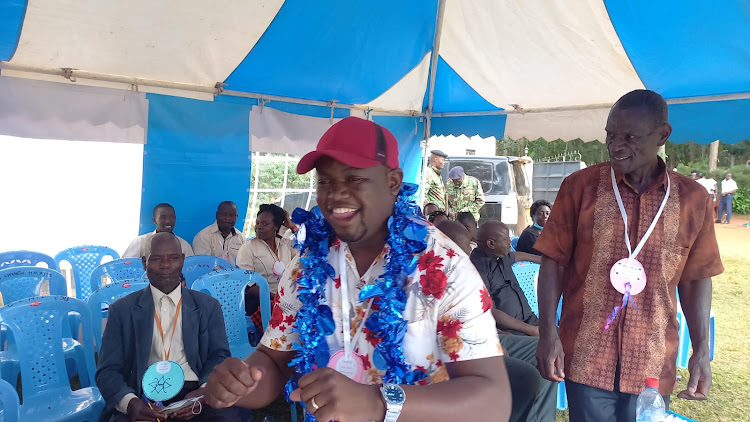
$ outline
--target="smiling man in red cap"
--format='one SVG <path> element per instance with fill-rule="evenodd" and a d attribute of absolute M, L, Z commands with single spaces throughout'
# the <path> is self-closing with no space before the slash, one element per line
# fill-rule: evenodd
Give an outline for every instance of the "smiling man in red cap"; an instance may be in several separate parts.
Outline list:
<path fill-rule="evenodd" d="M 298 174 L 316 169 L 318 202 L 322 215 L 334 230 L 325 259 L 334 273 L 325 282 L 325 299 L 319 306 L 330 306 L 334 326 L 324 340 L 330 356 L 327 367 L 321 365 L 298 380 L 290 399 L 304 402 L 306 410 L 320 421 L 452 421 L 457 419 L 456 409 L 462 409 L 459 419 L 507 421 L 510 410 L 510 393 L 507 376 L 491 313 L 491 299 L 482 281 L 469 260 L 452 241 L 429 224 L 410 215 L 405 217 L 421 225 L 426 249 L 413 254 L 417 265 L 401 274 L 400 283 L 384 285 L 384 274 L 401 252 L 392 251 L 388 243 L 402 234 L 390 233 L 388 222 L 391 217 L 402 217 L 400 193 L 403 175 L 399 167 L 397 141 L 387 129 L 369 121 L 351 117 L 334 124 L 323 136 L 316 149 L 299 161 Z M 308 252 L 290 263 L 280 281 L 278 301 L 259 348 L 244 360 L 230 358 L 215 369 L 207 384 L 207 401 L 212 406 L 223 407 L 235 404 L 250 408 L 263 407 L 276 398 L 295 370 L 288 365 L 294 359 L 306 324 L 299 293 L 309 289 L 298 282 L 315 265 L 303 259 L 310 256 Z M 398 322 L 406 329 L 401 339 L 380 337 L 372 322 L 382 321 L 387 309 L 399 306 L 386 298 L 398 297 L 401 292 L 406 299 Z M 393 369 L 387 358 L 392 353 L 401 353 L 408 373 L 417 375 L 410 384 L 382 382 Z M 361 298 L 359 292 L 381 287 L 385 294 Z M 379 344 L 399 342 L 401 347 L 388 349 Z"/>

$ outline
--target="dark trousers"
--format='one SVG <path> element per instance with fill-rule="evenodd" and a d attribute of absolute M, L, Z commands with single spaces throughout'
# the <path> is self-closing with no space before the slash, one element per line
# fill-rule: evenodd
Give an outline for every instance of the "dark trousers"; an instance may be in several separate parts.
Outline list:
<path fill-rule="evenodd" d="M 615 376 L 615 391 L 609 391 L 566 380 L 566 389 L 569 407 L 569 422 L 635 422 L 636 412 L 637 395 L 619 392 L 619 364 Z M 669 408 L 670 396 L 662 396 L 667 410 Z"/>
<path fill-rule="evenodd" d="M 240 422 L 240 416 L 239 409 L 234 407 L 219 409 L 214 409 L 203 402 L 200 414 L 189 420 L 196 422 L 219 422 L 223 421 L 236 422 Z M 164 406 L 184 399 L 187 394 L 199 388 L 199 383 L 195 381 L 188 381 L 177 395 L 173 398 L 164 402 Z M 131 422 L 130 416 L 115 411 L 110 421 L 123 422 Z M 197 404 L 195 409 L 198 409 Z"/>
<path fill-rule="evenodd" d="M 718 214 L 717 221 L 721 221 L 723 215 L 726 211 L 726 223 L 730 222 L 732 215 L 733 198 L 733 194 L 728 194 L 720 197 L 718 208 Z"/>
<path fill-rule="evenodd" d="M 556 416 L 557 383 L 551 382 L 542 378 L 536 366 L 536 352 L 539 338 L 519 335 L 499 335 L 500 341 L 510 356 L 505 358 L 512 391 L 513 406 L 510 421 L 549 422 L 555 422 Z M 530 394 L 532 399 L 527 399 Z"/>

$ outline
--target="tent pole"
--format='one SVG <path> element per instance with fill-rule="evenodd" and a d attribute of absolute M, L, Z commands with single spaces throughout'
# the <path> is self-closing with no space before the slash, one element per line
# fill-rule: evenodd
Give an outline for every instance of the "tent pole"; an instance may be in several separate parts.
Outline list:
<path fill-rule="evenodd" d="M 419 202 L 421 206 L 424 202 L 425 191 L 424 188 L 424 180 L 429 162 L 428 156 L 429 144 L 429 140 L 431 136 L 431 120 L 433 107 L 435 80 L 437 67 L 439 56 L 440 39 L 441 39 L 445 7 L 446 0 L 439 0 L 437 13 L 435 30 L 432 49 L 429 78 L 428 97 L 428 102 L 427 107 L 424 113 L 425 119 L 424 139 L 423 146 L 422 179 Z"/>
<path fill-rule="evenodd" d="M 354 104 L 344 104 L 333 101 L 312 100 L 228 90 L 223 89 L 220 82 L 213 86 L 206 86 L 186 83 L 172 82 L 97 73 L 74 69 L 48 68 L 36 67 L 14 64 L 6 62 L 0 62 L 0 69 L 47 75 L 60 76 L 74 83 L 81 79 L 148 87 L 179 90 L 188 92 L 239 97 L 270 101 L 275 101 L 344 109 L 352 109 L 376 112 L 384 114 L 403 116 L 420 116 L 424 114 L 416 110 L 401 110 L 381 108 Z"/>

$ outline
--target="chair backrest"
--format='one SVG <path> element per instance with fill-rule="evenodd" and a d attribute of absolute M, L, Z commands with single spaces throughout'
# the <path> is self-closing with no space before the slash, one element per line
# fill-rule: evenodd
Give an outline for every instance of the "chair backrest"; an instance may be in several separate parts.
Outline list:
<path fill-rule="evenodd" d="M 133 280 L 133 281 L 118 282 L 105 285 L 93 292 L 88 299 L 88 307 L 92 318 L 94 338 L 96 343 L 97 352 L 100 350 L 103 330 L 102 325 L 102 304 L 109 305 L 118 299 L 129 294 L 147 287 L 150 283 L 146 282 Z"/>
<path fill-rule="evenodd" d="M 225 259 L 208 255 L 194 255 L 185 258 L 182 272 L 184 276 L 187 288 L 192 288 L 192 284 L 200 277 L 215 270 L 231 269 L 235 267 L 230 262 Z"/>
<path fill-rule="evenodd" d="M 249 344 L 245 314 L 245 297 L 244 293 L 246 286 L 250 283 L 258 284 L 260 291 L 260 304 L 262 320 L 264 327 L 268 325 L 271 311 L 269 286 L 265 278 L 258 274 L 251 271 L 240 269 L 229 269 L 212 272 L 197 279 L 194 283 L 192 289 L 205 292 L 215 298 L 221 303 L 226 329 L 227 336 L 233 357 L 246 358 L 245 351 L 254 349 Z M 240 353 L 234 353 L 238 350 L 244 350 Z"/>
<path fill-rule="evenodd" d="M 23 250 L 17 251 L 0 252 L 0 269 L 5 269 L 20 266 L 37 266 L 41 263 L 47 264 L 47 268 L 58 270 L 58 266 L 54 259 L 48 255 L 39 252 Z"/>
<path fill-rule="evenodd" d="M 69 262 L 73 270 L 73 276 L 76 288 L 76 297 L 85 301 L 93 290 L 99 289 L 100 285 L 98 280 L 92 280 L 91 275 L 92 271 L 101 264 L 104 257 L 110 256 L 114 259 L 119 259 L 119 254 L 114 250 L 104 246 L 87 245 L 70 248 L 62 251 L 55 256 L 58 267 L 63 260 Z"/>
<path fill-rule="evenodd" d="M 42 285 L 45 281 L 49 281 L 49 294 L 65 296 L 67 291 L 66 282 L 64 276 L 59 272 L 53 269 L 41 267 L 27 266 L 19 266 L 0 270 L 0 291 L 5 305 L 9 304 L 18 300 L 34 296 L 41 296 L 40 292 Z"/>
<path fill-rule="evenodd" d="M 136 258 L 120 258 L 100 265 L 93 270 L 90 277 L 92 281 L 92 289 L 94 284 L 98 282 L 100 286 L 105 284 L 122 282 L 126 280 L 131 280 L 143 278 L 145 271 L 141 260 Z M 105 283 L 102 281 L 105 276 L 109 280 Z"/>
<path fill-rule="evenodd" d="M 18 393 L 14 387 L 4 380 L 0 379 L 0 401 L 2 404 L 2 422 L 20 422 L 20 403 Z"/>
<path fill-rule="evenodd" d="M 536 282 L 540 268 L 540 264 L 528 261 L 518 261 L 512 264 L 512 269 L 527 300 L 531 309 L 535 315 L 539 316 L 536 288 Z"/>
<path fill-rule="evenodd" d="M 517 249 L 517 245 L 519 238 L 520 237 L 514 237 L 512 238 L 511 239 L 511 247 L 512 251 L 516 251 Z"/>
<path fill-rule="evenodd" d="M 20 363 L 22 386 L 22 395 L 25 399 L 56 390 L 71 390 L 63 349 L 63 327 L 68 324 L 69 313 L 78 314 L 82 322 L 82 339 L 85 364 L 89 374 L 94 374 L 96 370 L 93 349 L 93 337 L 91 319 L 86 303 L 80 300 L 64 296 L 45 296 L 23 299 L 0 308 L 0 323 L 8 327 L 16 342 Z M 96 387 L 95 380 L 91 377 L 91 386 Z"/>

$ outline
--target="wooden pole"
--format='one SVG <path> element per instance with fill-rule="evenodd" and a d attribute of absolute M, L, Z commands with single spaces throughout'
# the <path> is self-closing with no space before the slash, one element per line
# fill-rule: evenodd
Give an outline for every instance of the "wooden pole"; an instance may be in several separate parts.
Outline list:
<path fill-rule="evenodd" d="M 716 170 L 718 165 L 718 159 L 719 145 L 720 141 L 716 140 L 710 144 L 709 159 L 709 172 L 712 172 Z"/>

